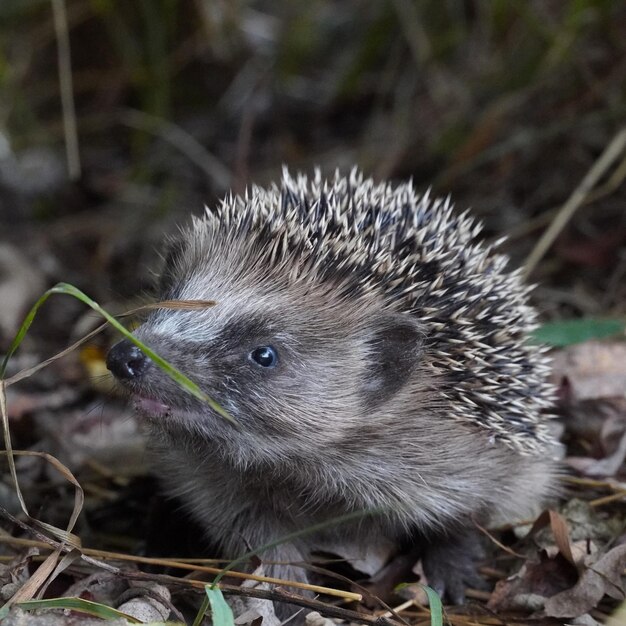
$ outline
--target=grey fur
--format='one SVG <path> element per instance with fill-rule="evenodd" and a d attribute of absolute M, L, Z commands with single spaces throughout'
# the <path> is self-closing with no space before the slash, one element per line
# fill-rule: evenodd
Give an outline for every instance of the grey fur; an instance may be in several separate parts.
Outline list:
<path fill-rule="evenodd" d="M 383 536 L 398 542 L 410 535 L 422 542 L 424 551 L 471 526 L 471 518 L 488 525 L 533 516 L 552 489 L 554 471 L 548 450 L 551 442 L 542 412 L 550 405 L 552 391 L 546 381 L 547 363 L 542 350 L 525 341 L 536 320 L 517 272 L 505 272 L 506 258 L 474 240 L 480 229 L 467 215 L 454 215 L 450 202 L 417 195 L 411 185 L 377 185 L 354 170 L 348 179 L 336 174 L 333 180 L 284 175 L 281 187 L 254 188 L 243 197 L 230 197 L 182 233 L 163 272 L 161 297 L 217 300 L 217 306 L 202 310 L 158 310 L 135 333 L 190 377 L 242 425 L 238 430 L 179 388 L 154 366 L 129 386 L 134 395 L 162 402 L 162 409 L 145 415 L 154 460 L 168 492 L 178 495 L 211 536 L 218 540 L 229 557 L 306 526 L 347 512 L 384 507 L 383 515 L 278 548 L 264 558 L 295 561 L 306 558 L 311 547 L 322 539 L 346 541 L 358 548 Z M 280 361 L 275 369 L 262 369 L 247 357 L 256 346 L 276 346 Z M 272 573 L 303 579 L 302 570 L 283 567 Z"/>

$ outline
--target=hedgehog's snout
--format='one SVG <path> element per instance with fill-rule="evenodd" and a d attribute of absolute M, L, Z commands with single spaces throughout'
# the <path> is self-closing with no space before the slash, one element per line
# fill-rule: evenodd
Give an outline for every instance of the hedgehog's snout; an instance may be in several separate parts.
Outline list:
<path fill-rule="evenodd" d="M 130 341 L 125 339 L 119 342 L 112 347 L 107 355 L 106 362 L 107 367 L 118 380 L 124 382 L 139 381 L 151 364 L 150 359 L 136 346 Z"/>

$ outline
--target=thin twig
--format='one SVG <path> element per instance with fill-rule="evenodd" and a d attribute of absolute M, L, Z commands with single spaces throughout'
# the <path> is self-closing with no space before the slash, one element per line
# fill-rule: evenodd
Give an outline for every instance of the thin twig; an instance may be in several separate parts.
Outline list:
<path fill-rule="evenodd" d="M 499 541 L 485 528 L 476 522 L 474 519 L 473 522 L 474 526 L 490 540 L 494 544 L 499 548 L 512 556 L 519 558 L 524 558 L 524 555 L 520 554 L 509 548 Z"/>
<path fill-rule="evenodd" d="M 392 4 L 397 14 L 398 21 L 414 61 L 415 65 L 420 71 L 424 64 L 432 55 L 432 47 L 417 8 L 415 4 L 409 0 L 393 0 Z"/>
<path fill-rule="evenodd" d="M 539 215 L 512 228 L 507 232 L 505 241 L 508 246 L 513 241 L 526 236 L 536 230 L 548 225 L 561 208 L 559 205 L 546 210 Z M 587 196 L 581 206 L 587 206 L 613 193 L 623 183 L 626 178 L 626 155 L 607 181 L 602 185 L 592 190 Z"/>
<path fill-rule="evenodd" d="M 83 556 L 84 560 L 92 564 L 101 564 L 97 559 L 123 561 L 168 567 L 202 573 L 217 574 L 222 573 L 222 569 L 177 561 L 172 559 L 138 556 L 86 548 L 81 548 L 80 552 Z M 293 587 L 303 590 L 337 597 L 350 601 L 359 601 L 363 598 L 361 594 L 317 585 L 263 576 L 236 571 L 229 571 L 227 577 Z M 22 538 L 4 537 L 0 536 L 0 544 L 6 543 L 43 549 L 57 547 L 57 544 L 33 529 L 29 531 L 35 533 L 40 541 L 27 540 Z M 19 523 L 0 507 L 0 515 L 4 515 L 15 523 Z M 22 522 L 19 526 L 28 531 L 30 527 Z M 42 543 L 44 536 L 46 541 Z"/>
<path fill-rule="evenodd" d="M 306 563 L 301 563 L 300 565 L 307 570 L 340 580 L 357 589 L 361 595 L 381 605 L 387 611 L 383 614 L 387 617 L 393 617 L 406 626 L 410 626 L 393 608 L 372 592 L 365 586 L 358 583 L 345 576 L 326 568 Z"/>
<path fill-rule="evenodd" d="M 180 127 L 164 119 L 133 109 L 127 109 L 121 113 L 121 122 L 130 127 L 148 132 L 163 139 L 175 147 L 184 154 L 204 172 L 218 189 L 223 191 L 231 186 L 233 176 L 230 170 L 215 156 L 211 153 L 191 135 Z"/>
<path fill-rule="evenodd" d="M 534 269 L 579 207 L 584 203 L 586 198 L 600 179 L 617 158 L 622 154 L 626 146 L 626 128 L 623 128 L 615 137 L 589 170 L 581 182 L 562 207 L 547 230 L 540 239 L 530 254 L 525 264 L 524 271 L 525 278 L 531 275 Z"/>
<path fill-rule="evenodd" d="M 589 501 L 588 505 L 594 508 L 606 505 L 618 501 L 626 499 L 626 491 L 620 491 L 620 492 L 609 495 L 602 497 Z"/>
<path fill-rule="evenodd" d="M 66 153 L 68 166 L 68 173 L 71 180 L 77 180 L 81 174 L 81 168 L 75 108 L 74 104 L 70 46 L 65 0 L 51 0 L 52 5 L 55 33 L 57 42 L 59 79 L 63 117 Z"/>
<path fill-rule="evenodd" d="M 291 593 L 279 587 L 269 590 L 227 585 L 220 583 L 219 588 L 226 594 L 264 599 L 292 604 L 315 610 L 324 615 L 375 626 L 403 626 L 398 623 L 383 617 L 370 616 Z M 204 589 L 209 582 L 186 578 L 182 579 L 177 577 L 163 574 L 152 574 L 139 571 L 128 571 L 108 566 L 106 569 L 129 579 L 158 581 L 171 585 Z M 68 552 L 71 547 L 55 541 L 22 522 L 0 507 L 0 515 L 37 537 L 39 541 L 43 543 L 42 547 L 49 547 L 60 552 Z M 106 564 L 87 558 L 82 554 L 81 559 L 103 568 Z M 30 546 L 35 542 L 28 542 Z M 24 544 L 24 539 L 19 542 Z"/>
<path fill-rule="evenodd" d="M 226 595 L 234 595 L 262 599 L 291 604 L 314 610 L 323 615 L 374 626 L 403 626 L 388 618 L 369 615 L 346 609 L 310 598 L 298 595 L 281 588 L 265 589 L 226 585 L 220 583 L 219 588 Z M 130 579 L 159 581 L 171 585 L 186 587 L 192 587 L 204 589 L 208 583 L 204 581 L 189 579 L 182 579 L 167 575 L 159 574 L 152 574 L 136 571 L 129 571 L 122 574 Z"/>
<path fill-rule="evenodd" d="M 31 367 L 21 370 L 10 377 L 3 380 L 4 386 L 7 387 L 16 383 L 23 379 L 30 377 L 36 373 L 79 347 L 104 330 L 108 326 L 108 322 L 105 322 L 71 345 L 58 353 Z"/>

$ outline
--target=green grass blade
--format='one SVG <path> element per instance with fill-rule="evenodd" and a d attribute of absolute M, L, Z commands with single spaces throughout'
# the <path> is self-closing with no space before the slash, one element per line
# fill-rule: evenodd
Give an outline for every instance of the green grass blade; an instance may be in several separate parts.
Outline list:
<path fill-rule="evenodd" d="M 237 427 L 237 422 L 216 402 L 206 394 L 192 381 L 179 370 L 170 364 L 137 338 L 111 315 L 80 290 L 72 285 L 65 283 L 58 283 L 42 295 L 29 312 L 9 348 L 0 368 L 0 378 L 4 377 L 8 362 L 21 343 L 26 333 L 30 327 L 38 310 L 51 294 L 64 294 L 73 296 L 91 308 L 107 320 L 106 321 L 136 346 L 180 386 L 189 393 L 207 404 L 222 417 Z"/>
<path fill-rule="evenodd" d="M 234 626 L 234 617 L 231 609 L 224 597 L 222 591 L 218 588 L 208 584 L 205 588 L 206 595 L 194 620 L 193 626 L 200 626 L 207 612 L 210 607 L 213 626 Z"/>
<path fill-rule="evenodd" d="M 416 584 L 426 592 L 428 599 L 431 617 L 431 626 L 443 626 L 443 607 L 440 596 L 430 587 L 421 583 L 401 583 L 395 586 L 395 591 L 398 591 L 402 589 Z"/>
<path fill-rule="evenodd" d="M 431 626 L 443 626 L 443 608 L 441 600 L 438 594 L 433 589 L 428 586 L 419 584 L 426 592 L 429 602 L 431 622 Z"/>
<path fill-rule="evenodd" d="M 88 614 L 105 620 L 124 619 L 128 622 L 138 624 L 143 622 L 131 616 L 105 605 L 91 601 L 76 597 L 64 597 L 64 598 L 33 600 L 18 603 L 17 606 L 24 610 L 47 609 L 55 609 L 70 610 Z"/>
<path fill-rule="evenodd" d="M 44 293 L 30 310 L 12 342 L 0 366 L 0 378 L 4 378 L 7 366 L 10 359 L 17 349 L 31 326 L 36 314 L 38 310 L 53 292 L 53 288 Z"/>
<path fill-rule="evenodd" d="M 194 620 L 192 626 L 201 626 L 203 619 L 207 612 L 210 606 L 210 601 L 208 596 L 204 597 L 202 603 Z"/>
<path fill-rule="evenodd" d="M 208 585 L 204 588 L 211 607 L 212 622 L 213 626 L 234 626 L 234 619 L 232 611 L 230 607 L 227 603 L 223 595 L 221 590 Z"/>
<path fill-rule="evenodd" d="M 585 319 L 565 320 L 547 323 L 541 326 L 533 332 L 531 336 L 534 341 L 556 347 L 565 347 L 593 339 L 602 339 L 626 333 L 626 320 L 593 318 L 583 318 Z"/>

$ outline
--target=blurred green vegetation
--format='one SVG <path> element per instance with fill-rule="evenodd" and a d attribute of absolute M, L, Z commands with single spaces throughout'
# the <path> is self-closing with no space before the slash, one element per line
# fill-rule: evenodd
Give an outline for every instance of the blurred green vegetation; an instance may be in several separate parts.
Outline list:
<path fill-rule="evenodd" d="M 76 101 L 83 145 L 113 131 L 125 135 L 115 125 L 117 108 L 130 107 L 173 121 L 192 114 L 209 117 L 212 125 L 237 129 L 246 107 L 274 116 L 268 126 L 291 125 L 301 152 L 323 149 L 349 137 L 356 141 L 359 155 L 370 168 L 382 136 L 392 141 L 395 149 L 409 151 L 419 144 L 423 161 L 434 160 L 438 169 L 457 156 L 487 109 L 496 118 L 544 89 L 553 106 L 564 106 L 568 98 L 588 100 L 586 104 L 571 102 L 571 115 L 589 112 L 592 97 L 603 98 L 603 115 L 616 120 L 624 117 L 624 3 L 610 0 L 574 0 L 555 2 L 396 0 L 390 2 L 298 0 L 289 3 L 157 0 L 67 0 L 67 21 L 70 32 Z M 50 1 L 42 0 L 3 0 L 0 9 L 0 130 L 16 149 L 34 142 L 62 142 L 55 40 Z M 322 137 L 312 138 L 299 126 L 304 115 L 309 126 L 336 116 L 337 125 Z M 285 147 L 268 156 L 271 161 L 290 160 Z M 418 165 L 393 163 L 389 169 L 412 170 Z M 385 114 L 397 120 L 389 137 L 390 121 L 376 120 Z M 410 122 L 429 121 L 429 128 L 417 127 Z M 129 135 L 142 135 L 142 130 L 132 129 Z M 143 150 L 150 151 L 149 142 L 142 141 Z M 601 81 L 619 82 L 610 88 Z"/>
<path fill-rule="evenodd" d="M 539 343 L 555 347 L 564 347 L 594 339 L 599 340 L 613 337 L 617 338 L 626 336 L 626 321 L 618 319 L 600 319 L 587 318 L 574 320 L 563 320 L 542 325 L 533 334 L 533 339 Z"/>
<path fill-rule="evenodd" d="M 71 49 L 71 73 L 83 175 L 78 183 L 69 183 L 63 172 L 67 129 L 63 120 L 52 0 L 1 0 L 0 5 L 0 219 L 53 220 L 82 212 L 105 212 L 110 205 L 124 207 L 127 229 L 183 214 L 214 201 L 228 189 L 240 191 L 252 180 L 263 184 L 279 176 L 281 164 L 309 171 L 318 164 L 328 171 L 357 164 L 377 178 L 411 177 L 419 187 L 452 194 L 458 205 L 469 206 L 486 222 L 487 235 L 513 234 L 507 251 L 521 263 L 550 211 L 561 205 L 626 120 L 626 3 L 620 0 L 511 1 L 507 0 L 385 0 L 317 0 L 281 2 L 232 0 L 63 0 Z M 575 217 L 564 236 L 575 238 L 605 233 L 618 221 L 623 185 L 590 210 Z M 571 258 L 540 267 L 540 276 L 575 282 Z M 607 287 L 607 270 L 600 268 L 600 283 Z"/>

